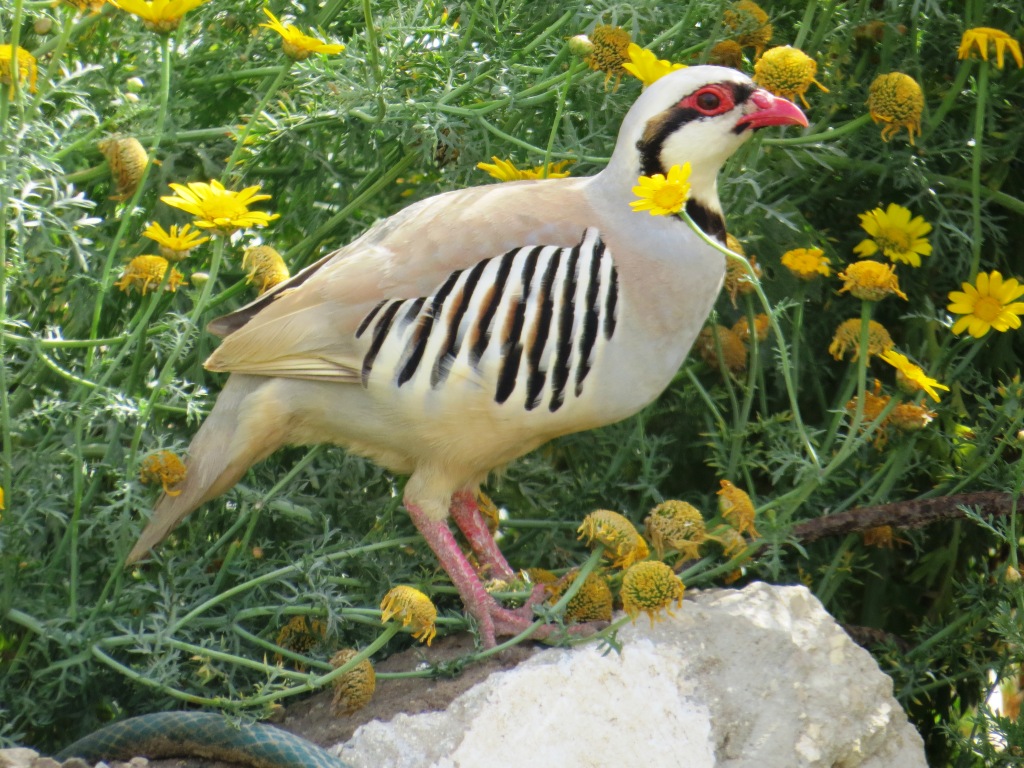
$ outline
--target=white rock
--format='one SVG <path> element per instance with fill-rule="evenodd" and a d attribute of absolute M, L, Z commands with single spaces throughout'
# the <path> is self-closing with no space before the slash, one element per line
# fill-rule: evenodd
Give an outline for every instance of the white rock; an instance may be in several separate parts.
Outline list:
<path fill-rule="evenodd" d="M 13 748 L 0 749 L 0 768 L 26 768 L 30 765 L 32 761 L 38 757 L 38 752 L 29 748 L 15 747 Z"/>
<path fill-rule="evenodd" d="M 335 751 L 355 768 L 386 766 L 394 768 L 669 768 L 926 768 L 922 742 L 892 695 L 892 684 L 867 652 L 855 645 L 806 588 L 753 584 L 742 590 L 716 590 L 690 594 L 675 616 L 650 627 L 645 617 L 619 634 L 625 650 L 602 654 L 597 645 L 541 651 L 512 670 L 496 673 L 454 700 L 447 711 L 397 716 L 389 722 L 368 722 Z"/>

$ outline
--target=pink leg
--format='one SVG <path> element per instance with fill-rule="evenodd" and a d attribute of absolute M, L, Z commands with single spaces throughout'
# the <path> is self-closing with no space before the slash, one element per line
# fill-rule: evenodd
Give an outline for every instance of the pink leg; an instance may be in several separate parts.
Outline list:
<path fill-rule="evenodd" d="M 496 636 L 518 635 L 532 623 L 530 616 L 501 607 L 485 590 L 472 565 L 462 552 L 445 520 L 436 521 L 430 518 L 418 507 L 406 501 L 405 505 L 413 522 L 423 536 L 457 589 L 468 611 L 479 623 L 484 646 L 488 648 L 496 646 Z M 541 627 L 535 637 L 547 635 L 551 628 Z"/>
<path fill-rule="evenodd" d="M 475 496 L 471 491 L 463 490 L 453 495 L 450 510 L 451 516 L 465 536 L 486 573 L 494 578 L 508 580 L 513 578 L 515 574 L 498 547 L 479 509 Z"/>

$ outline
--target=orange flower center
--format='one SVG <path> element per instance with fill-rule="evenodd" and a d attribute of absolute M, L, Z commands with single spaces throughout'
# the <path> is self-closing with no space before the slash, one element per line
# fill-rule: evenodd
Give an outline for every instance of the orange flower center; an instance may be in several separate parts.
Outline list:
<path fill-rule="evenodd" d="M 983 296 L 978 299 L 973 308 L 973 314 L 978 318 L 987 323 L 991 324 L 999 317 L 1003 310 L 1003 305 L 994 296 Z"/>
<path fill-rule="evenodd" d="M 686 197 L 686 191 L 683 186 L 676 184 L 668 184 L 655 191 L 652 196 L 652 200 L 657 207 L 667 210 L 674 211 L 681 209 Z"/>
<path fill-rule="evenodd" d="M 200 206 L 204 217 L 212 221 L 220 219 L 232 221 L 249 213 L 247 205 L 239 201 L 234 195 L 221 194 L 211 196 L 200 202 Z"/>
<path fill-rule="evenodd" d="M 897 228 L 885 228 L 880 231 L 878 235 L 874 238 L 885 254 L 889 255 L 896 252 L 900 254 L 912 251 L 912 239 L 907 231 Z"/>

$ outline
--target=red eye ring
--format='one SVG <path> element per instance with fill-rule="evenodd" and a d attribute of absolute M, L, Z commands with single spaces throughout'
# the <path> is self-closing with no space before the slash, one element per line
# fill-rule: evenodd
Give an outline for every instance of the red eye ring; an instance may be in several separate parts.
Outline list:
<path fill-rule="evenodd" d="M 735 106 L 733 93 L 728 89 L 719 84 L 713 84 L 702 87 L 685 98 L 677 104 L 680 108 L 692 110 L 702 116 L 713 116 L 721 114 L 731 109 Z"/>

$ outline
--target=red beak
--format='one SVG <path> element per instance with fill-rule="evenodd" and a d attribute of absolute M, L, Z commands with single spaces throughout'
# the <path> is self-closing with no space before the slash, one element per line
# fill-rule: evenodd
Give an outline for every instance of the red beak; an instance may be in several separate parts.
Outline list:
<path fill-rule="evenodd" d="M 755 130 L 771 126 L 784 125 L 798 125 L 804 127 L 808 127 L 808 120 L 802 111 L 793 103 L 783 98 L 776 96 L 764 89 L 757 89 L 750 97 L 750 101 L 757 107 L 756 111 L 749 114 L 740 119 L 737 124 L 738 131 L 748 127 Z"/>

